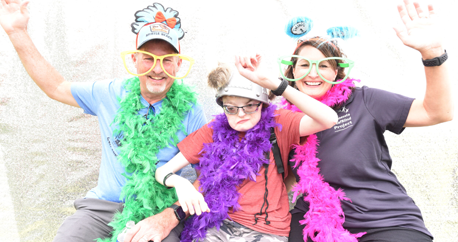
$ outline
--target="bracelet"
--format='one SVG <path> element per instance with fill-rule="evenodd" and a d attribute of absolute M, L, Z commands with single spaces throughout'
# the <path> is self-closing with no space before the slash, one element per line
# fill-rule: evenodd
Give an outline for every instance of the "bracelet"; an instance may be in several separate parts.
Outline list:
<path fill-rule="evenodd" d="M 278 88 L 275 90 L 271 90 L 271 91 L 274 95 L 279 96 L 283 94 L 283 93 L 286 89 L 288 85 L 288 81 L 287 81 L 282 78 L 278 78 L 282 81 Z"/>
<path fill-rule="evenodd" d="M 166 180 L 171 176 L 175 174 L 172 172 L 171 172 L 169 173 L 164 177 L 163 181 L 163 185 L 166 186 L 168 186 L 166 184 Z"/>

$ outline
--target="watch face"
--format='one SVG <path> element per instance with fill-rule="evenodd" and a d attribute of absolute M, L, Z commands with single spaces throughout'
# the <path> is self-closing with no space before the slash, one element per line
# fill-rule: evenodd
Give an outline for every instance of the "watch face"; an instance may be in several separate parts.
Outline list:
<path fill-rule="evenodd" d="M 179 221 L 181 221 L 185 219 L 186 217 L 186 213 L 183 211 L 181 206 L 177 207 L 175 210 L 174 208 L 175 214 L 177 217 Z"/>

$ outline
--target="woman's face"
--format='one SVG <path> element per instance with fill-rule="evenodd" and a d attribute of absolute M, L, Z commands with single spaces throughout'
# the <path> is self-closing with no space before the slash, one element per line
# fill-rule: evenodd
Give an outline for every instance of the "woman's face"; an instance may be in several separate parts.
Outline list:
<path fill-rule="evenodd" d="M 237 114 L 231 114 L 225 113 L 227 117 L 230 126 L 235 130 L 241 132 L 245 132 L 250 129 L 254 127 L 259 121 L 261 117 L 262 105 L 260 105 L 255 112 L 247 115 L 242 108 L 238 108 Z M 225 96 L 222 98 L 223 106 L 236 107 L 240 107 L 244 106 L 249 105 L 259 104 L 260 102 L 246 98 L 233 96 Z"/>
<path fill-rule="evenodd" d="M 309 74 L 300 80 L 296 81 L 296 85 L 299 90 L 304 93 L 316 99 L 318 99 L 324 95 L 333 85 L 322 80 L 317 71 L 315 64 L 307 68 L 312 68 Z M 326 58 L 318 49 L 309 45 L 303 46 L 298 54 L 299 55 L 311 60 L 320 60 Z M 321 62 L 319 67 L 321 75 L 328 80 L 335 80 L 338 70 L 331 67 L 330 63 L 326 62 Z M 305 74 L 304 71 L 307 67 L 308 63 L 304 63 L 303 61 L 298 61 L 294 67 L 293 72 L 294 78 L 300 77 Z"/>

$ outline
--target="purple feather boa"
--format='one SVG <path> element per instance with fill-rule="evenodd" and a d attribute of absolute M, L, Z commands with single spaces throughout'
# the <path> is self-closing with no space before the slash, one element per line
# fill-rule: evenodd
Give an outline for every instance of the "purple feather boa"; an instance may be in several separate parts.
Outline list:
<path fill-rule="evenodd" d="M 240 209 L 238 202 L 240 195 L 236 189 L 244 180 L 248 179 L 255 181 L 261 166 L 270 162 L 264 157 L 264 153 L 270 152 L 271 144 L 269 140 L 270 134 L 270 128 L 280 126 L 274 120 L 276 105 L 271 105 L 267 108 L 262 110 L 261 118 L 257 125 L 247 131 L 244 138 L 240 140 L 238 131 L 232 129 L 229 124 L 225 113 L 216 116 L 214 121 L 208 125 L 213 129 L 213 143 L 204 144 L 200 161 L 197 167 L 200 171 L 200 189 L 205 195 L 205 200 L 209 206 L 211 212 L 196 216 L 191 217 L 187 222 L 181 236 L 181 241 L 191 241 L 205 238 L 207 229 L 215 226 L 218 230 L 223 220 L 229 218 L 228 212 L 231 208 L 234 212 Z"/>
<path fill-rule="evenodd" d="M 320 161 L 316 156 L 319 143 L 316 134 L 311 134 L 304 145 L 293 145 L 296 152 L 294 157 L 291 161 L 295 162 L 294 168 L 299 167 L 297 172 L 300 179 L 297 185 L 293 187 L 294 195 L 293 201 L 300 194 L 304 194 L 303 199 L 311 204 L 309 210 L 304 216 L 304 219 L 299 222 L 305 226 L 303 230 L 304 242 L 309 237 L 316 242 L 326 242 L 330 241 L 339 242 L 357 242 L 357 239 L 366 233 L 352 234 L 343 227 L 345 220 L 345 216 L 340 204 L 340 200 L 349 200 L 341 189 L 336 190 L 327 183 L 319 173 L 318 162 Z M 353 82 L 360 80 L 349 79 L 341 83 L 333 86 L 319 101 L 331 107 L 338 104 L 344 103 L 351 96 L 351 88 L 355 86 Z M 282 100 L 283 108 L 297 112 L 301 112 L 298 108 L 284 99 Z"/>

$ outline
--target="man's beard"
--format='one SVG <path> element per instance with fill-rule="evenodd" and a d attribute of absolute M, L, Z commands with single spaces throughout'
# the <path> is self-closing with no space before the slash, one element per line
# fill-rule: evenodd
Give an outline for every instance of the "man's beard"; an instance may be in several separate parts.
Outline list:
<path fill-rule="evenodd" d="M 161 85 L 157 85 L 149 84 L 147 82 L 146 86 L 147 90 L 151 93 L 154 94 L 158 94 L 164 92 L 164 91 L 166 87 L 166 83 L 162 83 Z"/>

